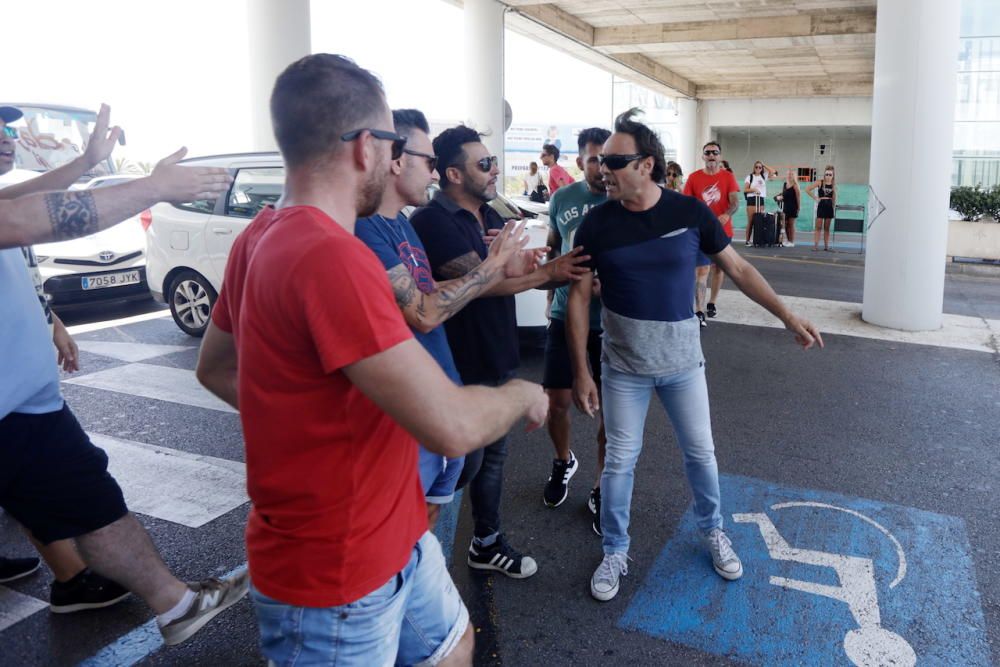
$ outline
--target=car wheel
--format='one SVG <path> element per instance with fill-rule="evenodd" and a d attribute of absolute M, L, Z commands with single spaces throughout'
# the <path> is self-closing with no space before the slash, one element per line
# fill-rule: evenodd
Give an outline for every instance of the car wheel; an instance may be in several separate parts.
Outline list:
<path fill-rule="evenodd" d="M 217 294 L 206 278 L 192 271 L 185 271 L 178 274 L 172 281 L 168 292 L 170 311 L 177 326 L 186 333 L 192 336 L 199 337 L 203 336 L 210 319 L 211 310 L 217 298 Z"/>

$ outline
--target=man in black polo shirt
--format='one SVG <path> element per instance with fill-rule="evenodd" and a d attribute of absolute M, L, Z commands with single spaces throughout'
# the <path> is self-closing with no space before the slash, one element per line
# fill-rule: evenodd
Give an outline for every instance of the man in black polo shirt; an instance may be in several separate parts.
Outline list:
<path fill-rule="evenodd" d="M 475 130 L 462 125 L 443 131 L 433 142 L 442 191 L 426 206 L 413 214 L 412 223 L 425 247 L 435 280 L 454 280 L 474 269 L 487 257 L 486 237 L 489 231 L 503 229 L 504 221 L 487 203 L 497 196 L 496 184 L 499 173 L 497 158 L 491 155 Z M 517 278 L 508 278 L 486 292 L 445 323 L 445 329 L 456 366 L 464 384 L 500 385 L 512 378 L 519 364 L 514 294 L 533 288 L 546 288 L 580 278 L 587 271 L 576 266 L 587 259 L 574 250 Z M 537 572 L 537 564 L 511 547 L 500 531 L 500 505 L 507 441 L 505 437 L 467 457 L 459 485 L 468 480 L 475 528 L 467 559 L 470 568 L 495 570 L 514 578 L 526 578 Z M 540 253 L 525 250 L 521 261 L 533 267 Z"/>

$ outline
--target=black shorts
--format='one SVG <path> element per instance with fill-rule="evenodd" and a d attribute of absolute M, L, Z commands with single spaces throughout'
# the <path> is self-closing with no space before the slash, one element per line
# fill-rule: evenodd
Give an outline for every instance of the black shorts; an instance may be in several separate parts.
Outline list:
<path fill-rule="evenodd" d="M 756 194 L 746 194 L 745 197 L 747 205 L 751 207 L 760 208 L 764 208 L 764 197 L 760 195 Z"/>
<path fill-rule="evenodd" d="M 93 445 L 66 404 L 60 411 L 42 414 L 11 413 L 0 422 L 0 506 L 30 531 L 35 538 L 45 544 L 68 538 L 74 538 L 102 528 L 125 516 L 128 512 L 120 487 L 107 470 L 108 457 L 103 450 Z"/>
<path fill-rule="evenodd" d="M 834 216 L 834 207 L 832 201 L 828 199 L 823 199 L 818 202 L 815 218 L 820 219 L 832 219 Z"/>
<path fill-rule="evenodd" d="M 573 379 L 573 372 L 566 336 L 566 328 L 564 320 L 552 318 L 548 326 L 544 354 L 544 372 L 542 384 L 545 389 L 572 389 Z M 600 388 L 601 376 L 601 331 L 591 329 L 588 336 L 588 355 L 591 368 L 596 383 Z"/>

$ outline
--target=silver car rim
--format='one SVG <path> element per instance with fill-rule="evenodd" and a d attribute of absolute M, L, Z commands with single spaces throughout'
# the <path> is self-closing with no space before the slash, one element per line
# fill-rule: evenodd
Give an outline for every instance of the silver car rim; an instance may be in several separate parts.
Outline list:
<path fill-rule="evenodd" d="M 211 305 L 209 295 L 202 285 L 193 280 L 183 280 L 177 286 L 173 295 L 173 304 L 178 318 L 187 326 L 193 329 L 201 329 L 206 326 L 210 316 Z"/>

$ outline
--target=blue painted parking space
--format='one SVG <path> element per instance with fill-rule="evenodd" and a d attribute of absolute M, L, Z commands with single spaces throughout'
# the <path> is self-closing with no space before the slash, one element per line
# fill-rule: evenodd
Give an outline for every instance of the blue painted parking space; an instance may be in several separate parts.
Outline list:
<path fill-rule="evenodd" d="M 969 543 L 963 519 L 888 503 L 849 497 L 837 493 L 787 487 L 752 478 L 724 475 L 721 479 L 726 527 L 744 563 L 744 578 L 729 584 L 717 578 L 699 543 L 693 515 L 689 508 L 619 621 L 620 626 L 717 655 L 761 665 L 963 665 L 970 667 L 991 664 Z"/>

